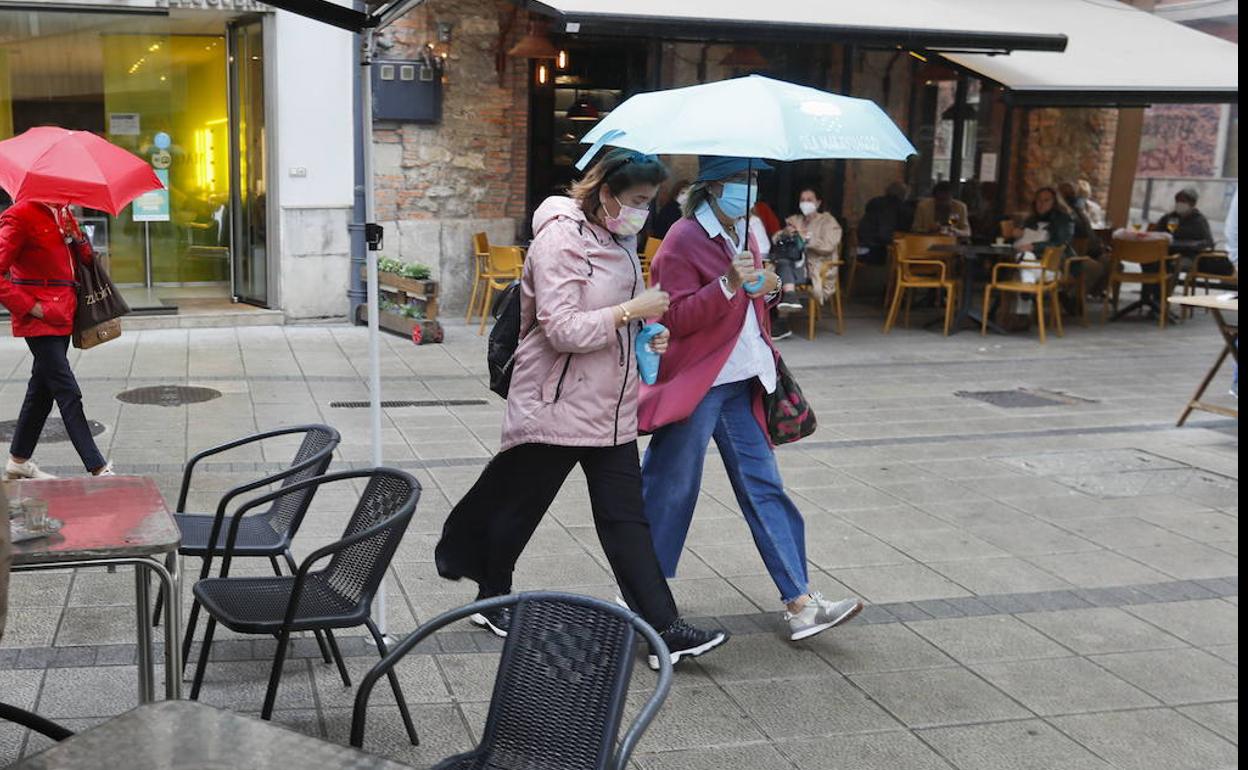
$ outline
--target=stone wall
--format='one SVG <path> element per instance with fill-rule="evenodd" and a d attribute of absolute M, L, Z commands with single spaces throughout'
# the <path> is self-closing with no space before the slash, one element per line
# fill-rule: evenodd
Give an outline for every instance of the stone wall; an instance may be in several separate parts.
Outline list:
<path fill-rule="evenodd" d="M 1103 206 L 1107 205 L 1118 116 L 1117 111 L 1112 109 L 1070 108 L 1035 108 L 1027 111 L 1020 152 L 1022 174 L 1014 177 L 1013 203 L 1022 209 L 1028 206 L 1037 189 L 1083 178 L 1088 179 L 1093 189 L 1093 197 Z"/>
<path fill-rule="evenodd" d="M 529 62 L 504 56 L 501 78 L 495 63 L 526 29 L 528 16 L 507 0 L 428 0 L 387 30 L 379 44 L 379 58 L 415 58 L 426 43 L 437 41 L 437 24 L 452 25 L 444 78 L 442 122 L 433 125 L 377 122 L 374 132 L 375 185 L 378 221 L 387 224 L 384 256 L 426 262 L 443 286 L 442 306 L 452 311 L 464 307 L 471 288 L 472 254 L 471 233 L 485 230 L 496 244 L 515 243 L 517 223 L 525 214 L 527 154 Z"/>

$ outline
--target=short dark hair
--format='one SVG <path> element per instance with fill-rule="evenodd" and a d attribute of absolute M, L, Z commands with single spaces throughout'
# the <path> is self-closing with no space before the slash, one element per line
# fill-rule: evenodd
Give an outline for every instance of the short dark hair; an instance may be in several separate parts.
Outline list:
<path fill-rule="evenodd" d="M 933 197 L 944 194 L 948 194 L 952 195 L 953 191 L 953 185 L 951 181 L 947 180 L 941 180 L 934 184 L 932 188 L 932 195 Z"/>
<path fill-rule="evenodd" d="M 569 186 L 569 195 L 576 200 L 587 216 L 594 218 L 600 205 L 599 192 L 604 185 L 616 196 L 632 187 L 643 184 L 661 185 L 668 177 L 668 169 L 657 157 L 618 147 L 610 151 L 579 180 Z"/>

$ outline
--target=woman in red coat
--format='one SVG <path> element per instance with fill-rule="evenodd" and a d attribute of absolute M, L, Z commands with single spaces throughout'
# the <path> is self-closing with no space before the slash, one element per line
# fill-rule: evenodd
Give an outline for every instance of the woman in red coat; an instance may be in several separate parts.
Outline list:
<path fill-rule="evenodd" d="M 34 359 L 30 380 L 4 472 L 4 479 L 44 479 L 53 477 L 39 469 L 31 459 L 54 400 L 58 405 L 66 430 L 86 469 L 94 475 L 111 475 L 113 471 L 96 446 L 82 408 L 82 395 L 67 358 L 76 307 L 75 261 L 89 264 L 92 257 L 90 246 L 68 208 L 30 201 L 20 201 L 0 215 L 0 302 L 10 311 L 13 335 L 25 339 Z"/>

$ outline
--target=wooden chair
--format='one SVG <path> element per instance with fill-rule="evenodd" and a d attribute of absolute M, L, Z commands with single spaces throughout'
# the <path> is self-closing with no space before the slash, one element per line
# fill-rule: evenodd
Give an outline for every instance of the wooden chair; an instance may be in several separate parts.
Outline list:
<path fill-rule="evenodd" d="M 472 291 L 466 315 L 466 322 L 470 322 L 475 309 L 476 309 L 479 292 L 483 291 L 486 280 L 485 275 L 487 269 L 490 246 L 487 234 L 483 231 L 473 234 L 474 262 L 474 270 Z"/>
<path fill-rule="evenodd" d="M 848 274 L 845 290 L 847 296 L 852 298 L 861 256 L 858 251 L 859 245 L 857 229 L 856 225 L 846 225 L 842 241 L 842 254 L 847 258 Z"/>
<path fill-rule="evenodd" d="M 821 266 L 821 275 L 824 287 L 834 286 L 830 299 L 837 324 L 835 334 L 843 335 L 844 327 L 842 296 L 842 290 L 837 272 L 845 264 L 841 259 L 826 260 Z M 821 304 L 817 300 L 809 285 L 798 287 L 798 291 L 806 295 L 807 299 L 808 331 L 808 339 L 814 340 L 816 331 L 816 323 L 822 313 Z"/>
<path fill-rule="evenodd" d="M 1080 324 L 1085 328 L 1089 326 L 1087 314 L 1087 287 L 1085 281 L 1085 273 L 1081 270 L 1076 274 L 1073 269 L 1074 265 L 1085 263 L 1096 263 L 1093 258 L 1086 256 L 1075 256 L 1067 259 L 1063 264 L 1061 274 L 1058 281 L 1060 290 L 1072 293 L 1076 298 L 1076 309 Z M 1083 241 L 1086 248 L 1086 239 L 1075 239 L 1076 243 L 1074 247 L 1078 254 L 1085 250 L 1078 245 L 1078 241 Z"/>
<path fill-rule="evenodd" d="M 1065 247 L 1053 246 L 1045 249 L 1040 261 L 1018 263 L 1002 262 L 994 266 L 989 284 L 985 287 L 983 308 L 991 307 L 991 292 L 998 291 L 1034 295 L 1039 337 L 1041 344 L 1046 342 L 1044 307 L 1045 294 L 1050 295 L 1052 321 L 1058 336 L 1063 336 L 1059 295 L 1062 270 L 1062 257 Z M 1022 280 L 1022 271 L 1038 271 L 1037 280 L 1033 283 Z M 1000 273 L 1005 270 L 1017 271 L 1017 275 L 1011 280 L 1001 280 Z M 985 311 L 981 328 L 981 335 L 987 334 L 988 313 Z"/>
<path fill-rule="evenodd" d="M 650 278 L 650 265 L 662 242 L 661 238 L 652 236 L 647 239 L 644 249 L 639 255 L 639 260 L 644 281 L 648 287 Z"/>
<path fill-rule="evenodd" d="M 1195 257 L 1191 269 L 1186 272 L 1183 290 L 1183 296 L 1195 296 L 1197 288 L 1203 288 L 1206 295 L 1213 289 L 1226 291 L 1238 289 L 1238 274 L 1236 265 L 1233 273 L 1229 275 L 1209 272 L 1201 270 L 1202 262 L 1230 258 L 1226 251 L 1207 251 L 1199 254 Z M 1185 319 L 1191 317 L 1194 309 L 1192 306 L 1183 306 L 1181 310 L 1181 317 Z"/>
<path fill-rule="evenodd" d="M 889 250 L 887 272 L 888 278 L 884 301 L 885 312 L 890 308 L 896 291 L 896 279 L 899 257 L 903 252 L 911 259 L 939 260 L 948 263 L 952 262 L 953 254 L 932 253 L 929 249 L 932 245 L 941 244 L 951 245 L 956 244 L 956 237 L 936 234 L 897 233 Z"/>
<path fill-rule="evenodd" d="M 1159 295 L 1168 293 L 1171 278 L 1170 263 L 1178 259 L 1177 255 L 1169 255 L 1169 243 L 1164 240 L 1154 240 L 1114 239 L 1112 251 L 1112 262 L 1108 278 L 1109 298 L 1103 306 L 1102 320 L 1107 321 L 1110 305 L 1117 313 L 1121 286 L 1128 283 L 1139 284 L 1142 290 L 1148 286 L 1156 286 Z M 1152 265 L 1156 267 L 1156 272 L 1126 272 L 1123 268 L 1123 263 L 1137 264 L 1142 268 Z M 1159 328 L 1165 329 L 1168 314 L 1160 295 L 1157 311 L 1159 318 Z M 1132 305 L 1128 310 L 1150 304 L 1141 299 Z"/>
<path fill-rule="evenodd" d="M 903 323 L 908 329 L 911 297 L 907 292 L 913 289 L 926 289 L 945 290 L 946 296 L 944 335 L 949 334 L 958 294 L 959 281 L 953 276 L 950 261 L 936 254 L 926 254 L 928 239 L 944 239 L 931 242 L 956 242 L 954 238 L 947 236 L 921 236 L 907 235 L 894 242 L 896 257 L 896 271 L 891 305 L 884 324 L 884 333 L 889 333 L 895 322 L 904 297 L 907 301 Z M 921 250 L 915 250 L 917 246 L 921 246 Z"/>
<path fill-rule="evenodd" d="M 484 333 L 494 292 L 503 290 L 512 282 L 521 278 L 525 250 L 517 246 L 490 246 L 486 270 L 484 274 L 485 284 L 480 308 L 481 316 L 479 335 Z"/>

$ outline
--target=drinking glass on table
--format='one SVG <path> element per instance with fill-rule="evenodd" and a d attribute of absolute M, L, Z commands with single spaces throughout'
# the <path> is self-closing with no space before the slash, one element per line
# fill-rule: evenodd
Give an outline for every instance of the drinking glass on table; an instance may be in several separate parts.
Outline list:
<path fill-rule="evenodd" d="M 1177 231 L 1178 227 L 1178 220 L 1172 219 L 1167 221 L 1166 228 L 1171 235 L 1172 235 Z"/>

